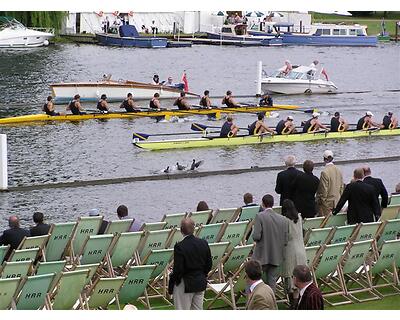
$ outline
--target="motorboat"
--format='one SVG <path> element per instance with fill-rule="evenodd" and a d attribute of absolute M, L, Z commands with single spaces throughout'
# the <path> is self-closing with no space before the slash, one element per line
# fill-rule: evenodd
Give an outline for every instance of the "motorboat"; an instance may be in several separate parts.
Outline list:
<path fill-rule="evenodd" d="M 104 75 L 102 79 L 98 81 L 59 83 L 50 84 L 52 94 L 55 99 L 56 103 L 61 103 L 70 101 L 76 94 L 79 94 L 81 101 L 95 101 L 99 100 L 102 94 L 106 94 L 109 101 L 121 101 L 126 98 L 128 93 L 132 93 L 135 100 L 151 99 L 155 93 L 159 93 L 160 98 L 178 98 L 183 91 L 184 84 L 162 85 L 164 84 L 152 84 L 128 80 L 118 79 L 120 80 L 112 80 L 110 75 Z M 198 95 L 190 92 L 186 92 L 186 96 L 193 96 L 197 97 Z"/>
<path fill-rule="evenodd" d="M 378 36 L 368 36 L 367 31 L 367 26 L 357 24 L 351 25 L 329 24 L 316 23 L 311 25 L 308 32 L 293 32 L 294 25 L 289 23 L 281 23 L 269 22 L 259 26 L 259 30 L 250 30 L 249 33 L 258 36 L 265 36 L 278 35 L 282 37 L 283 44 L 292 45 L 305 45 L 328 46 L 376 46 L 378 42 Z"/>
<path fill-rule="evenodd" d="M 318 70 L 313 66 L 307 66 L 302 65 L 298 66 L 294 66 L 291 70 L 286 73 L 284 69 L 282 68 L 269 75 L 262 71 L 262 67 L 259 67 L 259 72 L 261 72 L 258 79 L 260 88 L 263 93 L 292 94 L 317 94 L 336 93 L 338 88 L 333 82 L 329 80 L 326 71 L 322 68 Z M 321 77 L 323 74 L 324 78 Z"/>
<path fill-rule="evenodd" d="M 252 35 L 248 33 L 246 24 L 237 24 L 233 25 L 223 25 L 218 32 L 207 32 L 207 38 L 217 40 L 233 40 L 255 42 L 259 42 L 260 45 L 269 46 L 278 46 L 282 45 L 282 38 L 277 35 L 266 35 L 258 36 Z"/>
<path fill-rule="evenodd" d="M 53 38 L 54 34 L 46 32 L 39 31 L 27 28 L 21 23 L 12 17 L 0 16 L 0 48 L 21 48 L 36 47 L 45 46 L 49 44 L 49 39 Z"/>

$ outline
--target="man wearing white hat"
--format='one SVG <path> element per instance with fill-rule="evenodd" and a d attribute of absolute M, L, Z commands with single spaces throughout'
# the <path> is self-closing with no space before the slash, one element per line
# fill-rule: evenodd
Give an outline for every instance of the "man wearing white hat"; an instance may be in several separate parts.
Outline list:
<path fill-rule="evenodd" d="M 304 124 L 303 129 L 303 133 L 311 133 L 316 132 L 322 129 L 326 130 L 325 131 L 329 129 L 319 121 L 319 119 L 320 113 L 316 112 L 313 112 L 312 117 L 311 119 L 307 120 Z"/>
<path fill-rule="evenodd" d="M 320 182 L 317 190 L 316 199 L 318 210 L 320 216 L 326 216 L 330 214 L 335 207 L 339 200 L 343 192 L 344 188 L 343 178 L 342 174 L 340 170 L 333 162 L 333 152 L 330 150 L 326 150 L 323 154 L 324 161 L 325 163 L 325 167 L 320 176 Z"/>
<path fill-rule="evenodd" d="M 371 111 L 367 111 L 365 115 L 357 121 L 357 130 L 366 130 L 374 128 L 379 128 L 380 126 L 380 125 L 372 121 L 373 114 Z"/>
<path fill-rule="evenodd" d="M 276 130 L 277 134 L 281 135 L 284 134 L 289 134 L 297 132 L 294 124 L 294 119 L 292 116 L 288 116 L 285 121 L 283 119 L 279 121 L 276 127 Z"/>

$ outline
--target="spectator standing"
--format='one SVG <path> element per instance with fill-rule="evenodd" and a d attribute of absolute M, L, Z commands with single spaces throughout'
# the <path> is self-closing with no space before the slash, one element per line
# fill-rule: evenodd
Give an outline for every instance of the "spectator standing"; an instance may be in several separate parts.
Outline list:
<path fill-rule="evenodd" d="M 331 213 L 333 209 L 337 204 L 343 192 L 344 188 L 343 178 L 342 174 L 340 170 L 333 162 L 333 152 L 330 150 L 326 150 L 323 154 L 324 161 L 325 163 L 325 167 L 321 173 L 320 177 L 320 181 L 317 192 L 316 199 L 317 204 L 320 216 L 326 216 Z"/>
<path fill-rule="evenodd" d="M 274 204 L 274 199 L 272 195 L 267 194 L 262 199 L 262 204 L 264 211 L 257 213 L 254 224 L 253 239 L 256 243 L 256 244 L 252 258 L 256 260 L 260 261 L 263 270 L 265 283 L 269 285 L 275 293 L 276 283 L 278 273 L 278 269 L 283 260 L 283 253 L 288 240 L 288 220 L 281 215 L 275 212 L 272 208 Z"/>
<path fill-rule="evenodd" d="M 108 225 L 108 221 L 107 221 L 103 219 L 98 232 L 97 234 L 99 235 L 104 234 L 104 233 L 106 230 Z M 95 208 L 96 209 L 90 209 L 88 213 L 89 217 L 92 217 L 99 216 L 99 210 Z"/>
<path fill-rule="evenodd" d="M 128 215 L 128 210 L 127 206 L 123 205 L 120 205 L 117 209 L 117 215 L 119 219 L 119 220 L 128 219 L 133 219 L 133 222 L 129 230 L 129 232 L 135 232 L 140 231 L 141 226 L 138 221 L 134 218 L 130 218 Z"/>
<path fill-rule="evenodd" d="M 315 200 L 315 196 L 320 182 L 319 178 L 313 175 L 314 163 L 310 160 L 306 160 L 303 164 L 303 168 L 304 172 L 300 172 L 295 179 L 293 183 L 293 193 L 294 203 L 296 208 L 303 218 L 311 218 L 316 216 L 317 210 Z"/>
<path fill-rule="evenodd" d="M 250 292 L 247 301 L 246 306 L 246 310 L 276 310 L 278 309 L 274 293 L 270 287 L 266 284 L 265 284 L 261 278 L 262 276 L 262 269 L 261 265 L 258 261 L 254 260 L 250 260 L 245 263 L 245 269 L 247 284 L 249 288 Z"/>
<path fill-rule="evenodd" d="M 289 154 L 285 159 L 285 164 L 287 169 L 278 173 L 276 181 L 276 185 L 275 190 L 277 194 L 280 194 L 280 206 L 282 206 L 284 199 L 289 199 L 293 200 L 293 196 L 292 192 L 293 188 L 293 182 L 300 172 L 300 171 L 295 168 L 296 160 L 295 156 Z"/>
<path fill-rule="evenodd" d="M 297 310 L 324 310 L 324 305 L 321 291 L 312 281 L 311 271 L 308 266 L 304 265 L 297 265 L 293 271 L 294 283 L 300 291 L 300 295 L 299 302 L 297 306 Z"/>
<path fill-rule="evenodd" d="M 158 33 L 158 28 L 155 23 L 155 20 L 153 20 L 151 26 L 152 34 L 155 35 Z"/>
<path fill-rule="evenodd" d="M 376 196 L 378 202 L 379 204 L 379 196 L 381 196 L 381 200 L 380 204 L 381 208 L 380 213 L 381 213 L 383 208 L 386 208 L 388 204 L 388 192 L 381 179 L 372 177 L 371 174 L 371 170 L 369 166 L 364 166 L 363 169 L 364 173 L 364 177 L 363 181 L 368 184 L 374 187 Z M 375 216 L 376 221 L 380 220 L 379 219 L 380 215 L 379 213 L 379 216 Z"/>
<path fill-rule="evenodd" d="M 306 264 L 307 260 L 303 239 L 302 219 L 293 202 L 289 199 L 285 199 L 282 206 L 282 215 L 288 219 L 289 228 L 288 235 L 288 242 L 285 248 L 281 274 L 284 278 L 285 290 L 289 298 L 290 309 L 295 309 L 298 299 L 298 292 L 294 285 L 292 277 L 295 266 L 302 264 Z"/>
<path fill-rule="evenodd" d="M 39 212 L 35 212 L 33 215 L 33 220 L 35 223 L 37 225 L 31 228 L 30 229 L 30 236 L 36 236 L 47 235 L 49 232 L 51 226 L 49 224 L 45 224 L 44 221 L 44 217 L 43 213 Z"/>
<path fill-rule="evenodd" d="M 364 182 L 363 183 L 364 173 L 363 168 L 358 168 L 354 170 L 354 180 L 347 185 L 339 201 L 332 213 L 335 215 L 339 212 L 348 200 L 347 217 L 347 223 L 350 224 L 374 222 L 374 217 L 379 216 L 380 214 L 380 208 L 378 200 L 376 196 L 374 187 Z"/>
<path fill-rule="evenodd" d="M 31 233 L 27 230 L 20 227 L 20 225 L 19 218 L 14 215 L 9 217 L 8 223 L 10 228 L 4 231 L 2 236 L 0 236 L 0 245 L 10 245 L 10 250 L 17 249 L 20 243 L 23 239 L 25 237 L 29 237 Z"/>
<path fill-rule="evenodd" d="M 212 265 L 212 261 L 210 249 L 207 241 L 198 238 L 193 235 L 195 228 L 195 224 L 193 220 L 189 218 L 184 218 L 181 223 L 180 229 L 184 239 L 174 245 L 174 262 L 173 271 L 170 276 L 169 289 L 169 293 L 173 295 L 175 309 L 180 310 L 202 310 L 203 306 L 204 292 L 207 285 L 207 276 L 211 269 Z"/>

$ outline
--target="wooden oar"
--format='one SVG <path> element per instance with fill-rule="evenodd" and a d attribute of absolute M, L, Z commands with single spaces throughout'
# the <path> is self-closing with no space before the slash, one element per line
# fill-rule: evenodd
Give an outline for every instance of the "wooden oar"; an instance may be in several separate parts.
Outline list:
<path fill-rule="evenodd" d="M 173 136 L 186 135 L 201 134 L 201 132 L 185 132 L 169 133 L 151 134 L 141 133 L 137 132 L 139 133 L 134 132 L 133 135 L 134 140 L 136 138 L 142 141 L 147 139 L 152 136 Z M 219 133 L 219 131 L 212 131 L 208 133 Z"/>
<path fill-rule="evenodd" d="M 209 126 L 197 123 L 193 123 L 191 126 L 191 130 L 196 131 L 201 131 L 201 132 L 205 131 L 209 128 L 216 129 L 221 129 L 221 127 L 215 126 Z M 241 130 L 250 130 L 247 128 L 238 128 Z"/>

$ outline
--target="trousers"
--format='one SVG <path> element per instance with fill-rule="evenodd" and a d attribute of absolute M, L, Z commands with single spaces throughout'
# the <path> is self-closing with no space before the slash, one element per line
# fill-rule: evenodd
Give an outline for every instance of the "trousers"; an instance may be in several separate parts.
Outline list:
<path fill-rule="evenodd" d="M 174 286 L 173 295 L 174 305 L 176 310 L 203 310 L 204 291 L 192 293 L 185 293 L 185 288 L 183 278 L 180 284 Z"/>
<path fill-rule="evenodd" d="M 278 269 L 279 267 L 274 265 L 268 264 L 262 266 L 264 282 L 270 286 L 274 293 L 275 293 L 276 287 L 276 283 L 278 276 Z"/>

